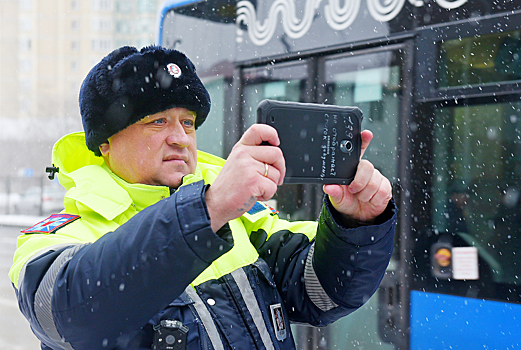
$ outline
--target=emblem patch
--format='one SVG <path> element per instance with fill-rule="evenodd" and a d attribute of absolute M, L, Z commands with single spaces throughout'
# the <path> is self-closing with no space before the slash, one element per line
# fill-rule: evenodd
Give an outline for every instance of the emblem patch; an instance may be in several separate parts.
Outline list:
<path fill-rule="evenodd" d="M 250 215 L 254 215 L 262 211 L 267 209 L 270 210 L 270 215 L 272 215 L 273 216 L 278 214 L 279 213 L 277 210 L 266 204 L 261 202 L 256 202 L 252 208 L 247 212 Z"/>
<path fill-rule="evenodd" d="M 60 228 L 80 218 L 81 217 L 77 215 L 65 214 L 52 214 L 51 216 L 31 227 L 20 232 L 27 234 L 34 233 L 54 233 Z"/>
<path fill-rule="evenodd" d="M 171 75 L 176 78 L 179 78 L 182 74 L 180 67 L 173 63 L 171 63 L 167 65 L 167 69 L 170 75 Z"/>

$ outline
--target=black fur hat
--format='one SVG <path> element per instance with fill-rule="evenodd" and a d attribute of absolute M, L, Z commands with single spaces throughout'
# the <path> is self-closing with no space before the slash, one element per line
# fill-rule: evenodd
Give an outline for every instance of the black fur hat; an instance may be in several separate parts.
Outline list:
<path fill-rule="evenodd" d="M 210 96 L 197 75 L 195 67 L 191 61 L 181 52 L 156 46 L 145 47 L 139 51 L 133 47 L 125 46 L 112 52 L 100 61 L 89 73 L 82 84 L 79 97 L 80 111 L 86 138 L 87 147 L 97 155 L 102 156 L 98 147 L 113 135 L 148 115 L 154 114 L 175 107 L 181 107 L 186 108 L 196 113 L 195 128 L 199 127 L 205 120 L 210 110 Z"/>

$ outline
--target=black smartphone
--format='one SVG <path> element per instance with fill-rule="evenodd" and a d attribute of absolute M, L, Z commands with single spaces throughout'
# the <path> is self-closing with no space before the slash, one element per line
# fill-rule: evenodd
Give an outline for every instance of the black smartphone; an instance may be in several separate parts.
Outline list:
<path fill-rule="evenodd" d="M 283 152 L 286 163 L 286 174 L 284 182 L 296 184 L 309 183 L 332 184 L 349 184 L 354 178 L 361 154 L 361 135 L 362 111 L 356 107 L 278 101 L 274 100 L 264 100 L 259 103 L 257 110 L 257 122 L 272 126 L 277 130 L 280 141 L 280 147 Z"/>

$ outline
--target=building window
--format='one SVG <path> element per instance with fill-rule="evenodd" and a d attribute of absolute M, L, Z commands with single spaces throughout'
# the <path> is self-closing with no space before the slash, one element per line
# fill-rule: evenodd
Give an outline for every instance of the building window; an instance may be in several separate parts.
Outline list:
<path fill-rule="evenodd" d="M 24 59 L 20 59 L 20 69 L 22 73 L 30 73 L 32 70 L 32 60 L 29 58 L 22 58 Z"/>
<path fill-rule="evenodd" d="M 93 31 L 112 32 L 113 30 L 113 23 L 111 19 L 97 18 L 96 18 L 92 20 L 92 27 Z"/>
<path fill-rule="evenodd" d="M 33 22 L 32 18 L 28 17 L 22 17 L 20 20 L 20 31 L 25 32 L 31 32 L 33 29 Z"/>
<path fill-rule="evenodd" d="M 74 10 L 78 10 L 79 8 L 79 1 L 77 0 L 73 0 L 71 3 L 71 9 Z"/>
<path fill-rule="evenodd" d="M 116 24 L 116 33 L 121 34 L 129 34 L 131 33 L 131 29 L 129 23 L 126 21 L 118 21 Z"/>
<path fill-rule="evenodd" d="M 116 11 L 120 13 L 128 13 L 132 12 L 132 4 L 130 1 L 126 0 L 118 0 L 116 3 Z"/>
<path fill-rule="evenodd" d="M 92 0 L 92 7 L 94 11 L 111 11 L 112 9 L 112 1 L 110 0 Z"/>
<path fill-rule="evenodd" d="M 94 39 L 96 40 L 92 40 L 92 50 L 95 51 L 106 51 L 110 50 L 113 46 L 112 45 L 112 40 L 110 39 Z"/>
<path fill-rule="evenodd" d="M 150 0 L 139 0 L 138 3 L 138 12 L 141 13 L 155 13 L 156 9 L 156 4 L 151 2 Z"/>
<path fill-rule="evenodd" d="M 20 50 L 23 51 L 30 51 L 31 49 L 31 39 L 29 38 L 22 38 L 20 41 Z"/>

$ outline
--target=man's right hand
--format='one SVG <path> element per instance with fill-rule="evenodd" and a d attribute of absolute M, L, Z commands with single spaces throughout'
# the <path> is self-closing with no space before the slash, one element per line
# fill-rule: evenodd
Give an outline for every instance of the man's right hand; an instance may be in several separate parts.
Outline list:
<path fill-rule="evenodd" d="M 276 130 L 270 126 L 261 124 L 255 124 L 248 129 L 233 148 L 220 173 L 206 193 L 206 201 L 214 233 L 229 221 L 241 216 L 250 209 L 258 200 L 263 201 L 271 199 L 276 192 L 278 186 L 282 185 L 285 174 L 285 161 L 281 150 L 278 146 L 280 141 Z M 266 141 L 271 145 L 260 145 Z M 266 172 L 266 164 L 268 167 L 267 176 L 264 176 Z"/>

